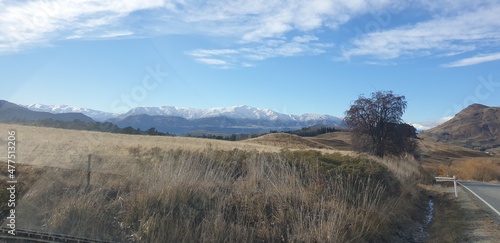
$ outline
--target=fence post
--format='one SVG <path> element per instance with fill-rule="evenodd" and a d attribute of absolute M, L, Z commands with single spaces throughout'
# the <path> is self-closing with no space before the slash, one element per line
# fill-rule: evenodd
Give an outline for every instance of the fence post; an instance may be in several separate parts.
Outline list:
<path fill-rule="evenodd" d="M 451 181 L 449 182 L 453 181 L 454 185 L 455 198 L 456 197 L 458 197 L 457 186 L 457 178 L 456 176 L 450 177 L 444 177 L 438 176 L 440 177 L 435 177 L 435 182 L 442 182 Z"/>
<path fill-rule="evenodd" d="M 91 167 L 91 154 L 89 154 L 88 157 L 87 173 L 87 188 L 89 187 L 90 183 Z"/>
<path fill-rule="evenodd" d="M 455 197 L 458 197 L 457 189 L 457 185 L 456 176 L 453 176 L 454 185 Z"/>

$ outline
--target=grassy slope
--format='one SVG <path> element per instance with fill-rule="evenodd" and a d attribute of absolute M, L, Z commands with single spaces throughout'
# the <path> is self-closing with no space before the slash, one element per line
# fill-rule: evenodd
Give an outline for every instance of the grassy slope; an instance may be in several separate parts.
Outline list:
<path fill-rule="evenodd" d="M 18 207 L 18 227 L 120 241 L 132 240 L 137 241 L 196 241 L 200 239 L 210 242 L 217 241 L 247 242 L 252 241 L 308 241 L 327 242 L 382 240 L 391 230 L 391 221 L 396 222 L 413 210 L 412 205 L 417 198 L 416 185 L 421 179 L 418 162 L 410 160 L 382 160 L 377 162 L 375 158 L 345 156 L 319 144 L 296 138 L 273 139 L 272 144 L 252 141 L 233 142 L 186 138 L 133 136 L 0 124 L 0 131 L 17 130 L 19 161 L 28 165 L 20 168 L 19 180 L 27 184 Z M 92 153 L 92 174 L 90 187 L 86 189 L 86 155 Z M 281 151 L 283 144 L 293 144 L 288 151 Z M 314 145 L 307 151 L 295 150 L 308 145 Z M 5 138 L 1 138 L 1 149 L 5 152 Z"/>
<path fill-rule="evenodd" d="M 493 156 L 480 151 L 470 149 L 447 143 L 435 142 L 433 138 L 425 135 L 420 136 L 424 139 L 419 142 L 419 149 L 421 154 L 426 155 L 422 158 L 423 166 L 431 173 L 437 175 L 440 169 L 443 171 L 445 175 L 455 175 L 459 178 L 465 180 L 473 180 L 500 181 L 500 155 Z"/>

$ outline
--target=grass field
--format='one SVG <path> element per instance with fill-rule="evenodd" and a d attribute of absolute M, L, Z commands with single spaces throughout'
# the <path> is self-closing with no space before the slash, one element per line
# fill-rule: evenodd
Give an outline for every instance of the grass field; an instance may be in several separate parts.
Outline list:
<path fill-rule="evenodd" d="M 353 242 L 380 241 L 391 233 L 391 224 L 410 217 L 419 196 L 417 186 L 425 178 L 418 162 L 410 158 L 377 159 L 367 156 L 358 156 L 351 152 L 341 152 L 324 144 L 291 135 L 274 134 L 251 140 L 235 142 L 190 138 L 124 135 L 0 124 L 0 131 L 17 130 L 18 180 L 23 184 L 17 209 L 18 227 L 22 228 L 118 241 L 155 242 L 163 241 L 248 242 L 264 241 L 269 242 L 287 241 L 312 242 Z M 90 185 L 86 184 L 87 154 L 92 154 L 92 171 Z M 1 139 L 2 148 L 5 152 L 6 136 Z M 2 161 L 2 172 L 7 169 Z"/>
<path fill-rule="evenodd" d="M 445 175 L 450 176 L 454 175 L 463 180 L 496 181 L 500 181 L 500 155 L 493 156 L 483 152 L 462 147 L 456 145 L 445 143 L 440 143 L 436 142 L 430 137 L 423 135 L 423 140 L 419 140 L 419 149 L 420 154 L 425 155 L 421 158 L 424 168 L 432 174 L 437 175 L 441 169 Z"/>
<path fill-rule="evenodd" d="M 258 138 L 235 142 L 194 138 L 127 135 L 0 124 L 0 130 L 6 133 L 0 138 L 1 150 L 6 152 L 7 131 L 15 129 L 19 182 L 18 227 L 28 229 L 118 241 L 153 242 L 163 241 L 252 242 L 258 241 L 275 242 L 279 241 L 346 242 L 382 241 L 391 235 L 396 224 L 414 221 L 422 207 L 420 184 L 430 182 L 433 174 L 440 169 L 463 178 L 498 180 L 500 160 L 484 153 L 456 146 L 438 143 L 428 139 L 419 140 L 421 161 L 416 161 L 412 156 L 382 159 L 365 155 L 361 156 L 349 151 L 349 134 L 344 132 L 324 134 L 316 137 L 304 138 L 288 134 L 270 134 Z M 87 158 L 91 153 L 92 169 L 90 184 L 87 188 Z M 5 184 L 6 163 L 0 160 L 1 184 Z M 2 190 L 0 208 L 5 209 L 6 193 Z"/>

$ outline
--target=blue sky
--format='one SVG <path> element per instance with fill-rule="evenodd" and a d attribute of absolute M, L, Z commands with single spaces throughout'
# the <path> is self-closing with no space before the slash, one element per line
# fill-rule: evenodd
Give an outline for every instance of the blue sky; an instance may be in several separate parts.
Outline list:
<path fill-rule="evenodd" d="M 366 95 L 379 90 L 390 90 L 407 97 L 408 105 L 404 120 L 423 126 L 432 126 L 453 115 L 469 104 L 477 102 L 498 107 L 500 103 L 500 1 L 419 1 L 363 0 L 227 1 L 152 0 L 104 1 L 83 0 L 79 1 L 54 0 L 20 1 L 0 0 L 0 97 L 15 103 L 63 104 L 112 112 L 123 112 L 136 106 L 157 106 L 168 105 L 199 108 L 245 105 L 271 109 L 288 114 L 316 113 L 340 116 L 361 93 Z"/>

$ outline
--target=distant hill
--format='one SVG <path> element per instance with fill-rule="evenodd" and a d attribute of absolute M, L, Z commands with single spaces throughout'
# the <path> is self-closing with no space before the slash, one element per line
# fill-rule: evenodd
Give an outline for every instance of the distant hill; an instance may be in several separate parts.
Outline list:
<path fill-rule="evenodd" d="M 345 127 L 343 120 L 335 116 L 308 113 L 300 115 L 283 114 L 269 109 L 257 108 L 244 105 L 239 106 L 208 108 L 202 109 L 170 106 L 152 107 L 136 107 L 123 114 L 118 114 L 64 105 L 54 105 L 32 104 L 25 107 L 33 111 L 44 111 L 45 113 L 60 114 L 67 114 L 67 112 L 77 113 L 82 113 L 97 121 L 114 123 L 121 128 L 131 127 L 145 130 L 151 128 L 156 128 L 159 132 L 172 133 L 177 135 L 200 134 L 217 134 L 221 135 L 236 134 L 247 134 L 266 133 L 270 131 L 291 131 L 313 126 L 340 127 Z"/>
<path fill-rule="evenodd" d="M 500 147 L 500 107 L 490 107 L 479 104 L 472 104 L 457 114 L 450 120 L 432 129 L 428 130 L 423 133 L 432 137 L 439 142 L 446 142 L 474 149 L 485 150 L 497 147 Z"/>
<path fill-rule="evenodd" d="M 79 120 L 83 122 L 93 122 L 93 119 L 83 114 L 79 113 L 68 113 L 54 114 L 47 112 L 37 112 L 4 100 L 0 100 L 0 121 L 35 121 L 40 120 L 51 119 L 61 121 L 70 121 Z"/>
<path fill-rule="evenodd" d="M 167 132 L 177 134 L 187 134 L 194 131 L 204 131 L 208 133 L 237 134 L 267 133 L 272 130 L 283 131 L 296 130 L 307 126 L 312 121 L 302 122 L 304 121 L 286 120 L 251 119 L 245 118 L 234 118 L 222 116 L 198 118 L 199 119 L 186 119 L 182 117 L 174 116 L 161 116 L 159 115 L 153 116 L 142 114 L 140 115 L 133 115 L 122 118 L 109 119 L 108 121 L 120 127 L 132 127 L 142 129 L 147 129 L 153 127 L 162 132 Z M 338 123 L 333 121 L 320 121 L 315 122 L 325 122 L 325 125 L 338 125 Z"/>

